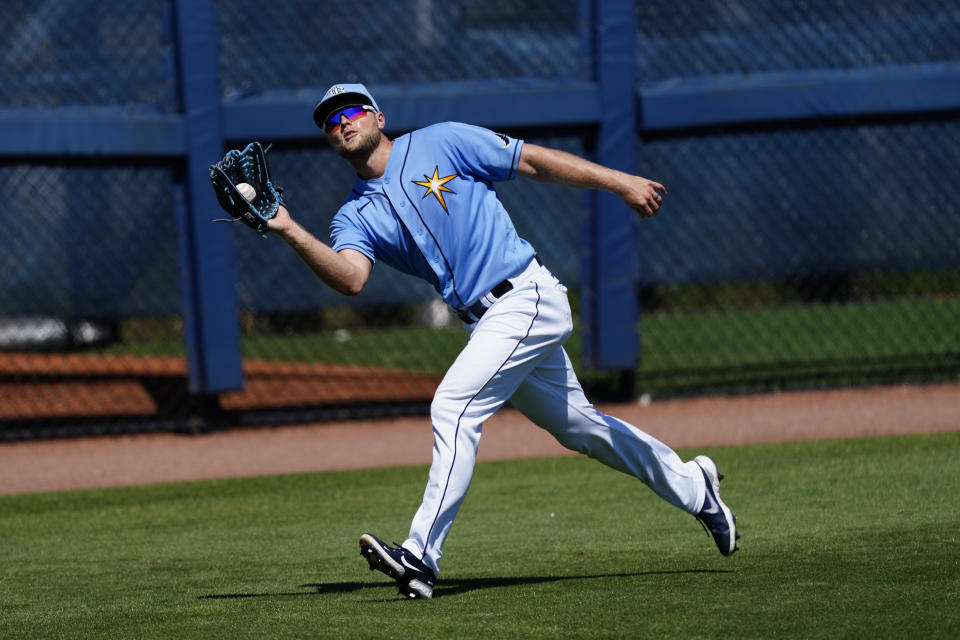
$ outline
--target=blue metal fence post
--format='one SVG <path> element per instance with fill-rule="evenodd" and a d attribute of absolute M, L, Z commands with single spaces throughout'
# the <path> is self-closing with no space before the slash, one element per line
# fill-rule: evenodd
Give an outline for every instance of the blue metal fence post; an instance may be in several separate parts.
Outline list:
<path fill-rule="evenodd" d="M 186 173 L 180 208 L 180 242 L 182 297 L 189 370 L 189 389 L 191 393 L 209 395 L 242 388 L 243 381 L 237 299 L 234 277 L 234 246 L 228 225 L 211 224 L 211 220 L 219 209 L 208 179 L 208 166 L 223 154 L 217 69 L 215 16 L 211 0 L 174 0 L 174 27 L 179 87 L 186 126 Z"/>
<path fill-rule="evenodd" d="M 637 282 L 637 264 L 636 215 L 615 195 L 604 192 L 588 194 L 589 212 L 583 228 L 583 299 L 584 353 L 587 364 L 594 368 L 634 373 L 639 357 Z M 601 112 L 595 147 L 595 158 L 600 164 L 631 173 L 635 171 L 637 143 L 635 73 L 636 27 L 635 3 L 629 0 L 595 0 L 588 9 L 593 13 L 586 22 L 594 28 L 585 38 L 592 51 Z"/>

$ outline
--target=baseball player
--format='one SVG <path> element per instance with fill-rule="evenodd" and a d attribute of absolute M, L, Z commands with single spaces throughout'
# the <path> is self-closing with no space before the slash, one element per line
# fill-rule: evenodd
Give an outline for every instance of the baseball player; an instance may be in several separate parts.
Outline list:
<path fill-rule="evenodd" d="M 438 123 L 391 140 L 384 135 L 385 116 L 363 84 L 335 84 L 326 93 L 312 114 L 333 147 L 358 173 L 350 195 L 331 222 L 331 246 L 324 243 L 300 226 L 282 205 L 268 227 L 286 241 L 325 284 L 346 295 L 359 295 L 378 261 L 429 282 L 460 318 L 470 338 L 438 387 L 429 411 L 434 433 L 433 457 L 423 498 L 404 542 L 397 548 L 368 533 L 360 537 L 360 550 L 371 567 L 394 578 L 402 595 L 412 598 L 432 598 L 444 543 L 470 484 L 483 423 L 507 401 L 564 445 L 641 480 L 667 502 L 694 515 L 708 529 L 723 556 L 737 551 L 736 517 L 719 497 L 720 475 L 713 460 L 703 455 L 684 463 L 672 449 L 632 425 L 598 411 L 587 400 L 563 346 L 573 331 L 567 290 L 540 261 L 533 246 L 518 235 L 494 188 L 494 183 L 521 177 L 552 183 L 613 192 L 642 217 L 654 216 L 667 189 L 657 182 L 604 167 L 570 154 L 534 145 L 482 128 L 454 122 Z"/>

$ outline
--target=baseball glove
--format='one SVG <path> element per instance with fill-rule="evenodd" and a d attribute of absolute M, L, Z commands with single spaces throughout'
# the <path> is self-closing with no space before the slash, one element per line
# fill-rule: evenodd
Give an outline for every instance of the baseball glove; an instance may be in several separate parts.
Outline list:
<path fill-rule="evenodd" d="M 262 236 L 266 236 L 268 229 L 268 221 L 276 215 L 279 205 L 283 204 L 281 188 L 277 187 L 271 182 L 264 149 L 259 142 L 251 142 L 242 150 L 229 150 L 219 162 L 210 166 L 210 179 L 220 206 L 232 217 L 228 219 L 219 219 L 215 221 L 242 222 L 254 229 Z M 237 189 L 237 184 L 248 183 L 255 191 L 255 196 L 249 200 Z"/>

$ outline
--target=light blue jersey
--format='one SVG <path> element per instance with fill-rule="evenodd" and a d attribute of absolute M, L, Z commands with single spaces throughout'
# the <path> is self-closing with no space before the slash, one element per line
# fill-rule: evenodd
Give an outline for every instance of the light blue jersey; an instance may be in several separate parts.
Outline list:
<path fill-rule="evenodd" d="M 517 235 L 514 225 L 494 190 L 493 183 L 515 178 L 523 142 L 477 126 L 448 122 L 418 130 L 395 139 L 383 177 L 371 180 L 356 179 L 352 195 L 335 216 L 331 224 L 332 247 L 336 251 L 348 248 L 361 252 L 375 263 L 379 260 L 400 271 L 429 281 L 449 306 L 465 308 L 502 281 L 521 272 L 536 254 L 531 245 Z"/>

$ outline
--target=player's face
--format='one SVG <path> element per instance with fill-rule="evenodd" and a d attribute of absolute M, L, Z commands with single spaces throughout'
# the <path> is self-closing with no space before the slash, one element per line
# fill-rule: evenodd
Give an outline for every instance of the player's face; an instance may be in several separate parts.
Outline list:
<path fill-rule="evenodd" d="M 378 114 L 372 107 L 355 105 L 343 108 L 333 113 L 327 118 L 324 127 L 331 145 L 337 153 L 346 158 L 351 159 L 368 155 L 375 149 L 380 140 L 380 131 Z"/>

